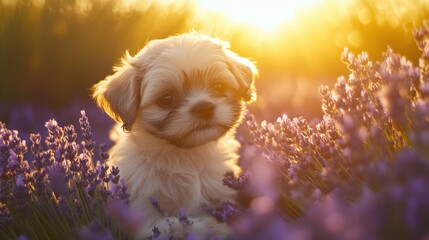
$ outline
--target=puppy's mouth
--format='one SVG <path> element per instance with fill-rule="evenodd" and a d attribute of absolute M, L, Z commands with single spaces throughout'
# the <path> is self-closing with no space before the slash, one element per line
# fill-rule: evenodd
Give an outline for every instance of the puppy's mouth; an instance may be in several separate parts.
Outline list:
<path fill-rule="evenodd" d="M 171 141 L 174 145 L 187 148 L 203 144 L 210 141 L 217 139 L 226 133 L 230 128 L 230 126 L 225 125 L 217 123 L 207 122 L 199 122 L 193 127 L 188 131 L 180 136 L 180 137 L 175 139 Z"/>
<path fill-rule="evenodd" d="M 183 135 L 181 136 L 185 138 L 197 132 L 206 130 L 211 129 L 215 129 L 220 131 L 225 130 L 223 131 L 227 131 L 229 128 L 230 127 L 222 124 L 209 122 L 200 122 L 196 124 L 195 125 L 193 128 Z"/>

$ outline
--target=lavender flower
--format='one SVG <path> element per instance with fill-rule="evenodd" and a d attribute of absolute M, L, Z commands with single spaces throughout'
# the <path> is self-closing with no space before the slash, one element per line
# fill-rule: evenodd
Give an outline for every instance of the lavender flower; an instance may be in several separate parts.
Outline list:
<path fill-rule="evenodd" d="M 240 176 L 236 177 L 232 171 L 229 171 L 224 175 L 223 184 L 231 188 L 236 190 L 240 190 L 244 188 L 249 183 L 250 179 L 250 172 L 245 172 Z"/>
<path fill-rule="evenodd" d="M 186 226 L 191 226 L 193 223 L 188 217 L 186 214 L 184 209 L 182 208 L 180 208 L 179 211 L 179 221 Z"/>
<path fill-rule="evenodd" d="M 108 216 L 116 225 L 120 229 L 128 233 L 132 233 L 136 232 L 143 222 L 143 215 L 142 213 L 130 208 L 130 207 L 126 202 L 122 201 L 112 201 L 106 205 L 106 212 Z"/>
<path fill-rule="evenodd" d="M 88 119 L 82 110 L 80 124 L 84 136 L 81 144 L 75 143 L 78 137 L 72 125 L 62 127 L 54 120 L 50 120 L 45 124 L 48 134 L 45 140 L 46 148 L 42 144 L 41 134 L 30 134 L 32 161 L 31 167 L 24 157 L 27 150 L 26 142 L 18 137 L 18 132 L 7 129 L 5 124 L 0 123 L 0 219 L 2 223 L 0 229 L 0 235 L 13 237 L 23 234 L 31 239 L 48 237 L 59 238 L 77 236 L 81 238 L 93 239 L 99 237 L 104 239 L 123 238 L 130 237 L 135 229 L 119 228 L 112 224 L 103 207 L 112 201 L 120 201 L 127 205 L 129 196 L 125 183 L 119 184 L 120 180 L 119 169 L 113 166 L 109 175 L 108 171 L 109 167 L 105 163 L 107 157 L 104 152 L 100 160 L 95 162 L 93 150 L 95 143 L 92 139 L 92 134 Z M 80 231 L 74 232 L 79 227 Z"/>
<path fill-rule="evenodd" d="M 104 144 L 100 144 L 99 148 L 100 150 L 100 160 L 104 163 L 109 157 L 109 153 L 108 155 L 106 144 L 102 143 Z"/>
<path fill-rule="evenodd" d="M 161 207 L 161 206 L 156 198 L 152 197 L 149 197 L 149 201 L 151 204 L 161 215 L 165 215 L 164 211 Z"/>
<path fill-rule="evenodd" d="M 91 127 L 90 125 L 87 117 L 85 111 L 82 110 L 81 113 L 81 118 L 79 118 L 79 122 L 82 133 L 83 139 L 82 143 L 81 143 L 86 150 L 90 152 L 94 149 L 95 142 L 92 139 L 92 134 Z"/>
<path fill-rule="evenodd" d="M 224 201 L 226 202 L 222 202 L 222 203 L 219 207 L 215 208 L 207 209 L 207 212 L 221 222 L 227 222 L 232 220 L 232 218 L 233 218 L 239 214 L 239 209 L 238 211 L 237 205 L 229 201 Z"/>
<path fill-rule="evenodd" d="M 271 218 L 283 217 L 282 229 L 278 235 L 285 239 L 331 239 L 388 239 L 392 238 L 411 239 L 420 239 L 428 234 L 428 197 L 423 187 L 428 185 L 429 127 L 429 101 L 427 88 L 429 80 L 429 25 L 426 21 L 422 27 L 414 31 L 415 40 L 422 53 L 418 68 L 405 58 L 388 48 L 380 62 L 372 63 L 365 52 L 356 56 L 347 49 L 343 51 L 342 58 L 351 73 L 346 77 L 339 77 L 332 91 L 323 85 L 319 90 L 322 97 L 322 109 L 325 115 L 322 120 L 310 123 L 302 118 L 289 118 L 285 115 L 272 123 L 265 121 L 257 123 L 252 115 L 248 113 L 245 118 L 256 144 L 263 153 L 259 160 L 277 172 L 277 189 L 279 198 L 275 203 L 281 212 Z M 235 224 L 244 236 L 258 236 L 246 222 L 259 222 L 255 219 L 268 217 L 264 216 L 251 216 L 249 221 L 240 218 Z M 258 230 L 265 233 L 269 226 Z"/>
<path fill-rule="evenodd" d="M 48 176 L 49 185 L 51 189 L 56 196 L 65 196 L 69 191 L 69 186 L 67 178 L 65 174 L 67 170 L 61 165 L 56 165 L 48 169 L 48 174 L 44 171 L 43 173 L 37 172 L 35 172 L 35 174 L 39 180 L 36 182 L 40 182 L 42 186 L 44 179 L 45 181 L 44 176 Z"/>
<path fill-rule="evenodd" d="M 113 235 L 110 231 L 109 229 L 105 228 L 102 227 L 100 223 L 96 220 L 94 220 L 89 226 L 85 226 L 79 229 L 79 230 L 77 234 L 78 238 L 84 240 L 114 240 Z"/>

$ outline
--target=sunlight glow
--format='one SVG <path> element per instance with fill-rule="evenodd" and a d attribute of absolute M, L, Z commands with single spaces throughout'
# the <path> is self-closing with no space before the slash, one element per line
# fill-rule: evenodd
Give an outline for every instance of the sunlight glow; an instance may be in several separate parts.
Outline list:
<path fill-rule="evenodd" d="M 272 31 L 277 29 L 283 23 L 294 18 L 295 14 L 300 10 L 309 7 L 317 5 L 324 0 L 250 0 L 246 1 L 238 0 L 199 0 L 198 2 L 202 8 L 223 14 L 232 19 L 238 22 L 251 25 L 266 31 Z"/>
<path fill-rule="evenodd" d="M 173 7 L 177 5 L 185 4 L 188 1 L 193 1 L 191 0 L 122 0 L 122 5 L 119 7 L 126 8 L 145 10 L 147 9 L 153 4 L 157 4 L 158 6 L 162 6 L 165 10 L 166 9 Z"/>

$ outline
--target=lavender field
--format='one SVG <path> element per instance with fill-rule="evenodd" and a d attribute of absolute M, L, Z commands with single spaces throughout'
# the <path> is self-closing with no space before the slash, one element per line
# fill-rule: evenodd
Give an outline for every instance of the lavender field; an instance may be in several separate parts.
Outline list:
<path fill-rule="evenodd" d="M 223 202 L 216 208 L 206 211 L 219 221 L 227 223 L 233 231 L 233 239 L 276 239 L 283 240 L 343 239 L 347 240 L 370 239 L 429 239 L 429 21 L 420 19 L 419 24 L 408 33 L 416 51 L 406 51 L 410 56 L 401 54 L 392 42 L 389 48 L 384 42 L 382 53 L 376 55 L 377 48 L 372 44 L 368 54 L 363 45 L 342 48 L 327 75 L 319 71 L 324 65 L 301 66 L 304 71 L 310 70 L 317 80 L 303 86 L 317 85 L 317 91 L 306 90 L 301 103 L 290 103 L 286 96 L 276 99 L 270 98 L 269 89 L 278 87 L 275 80 L 269 80 L 280 69 L 294 68 L 290 65 L 268 67 L 273 59 L 261 59 L 259 82 L 256 86 L 261 96 L 247 111 L 236 137 L 242 144 L 240 154 L 241 176 L 225 173 L 224 184 L 238 191 L 237 203 Z M 0 108 L 0 239 L 133 239 L 134 232 L 145 220 L 145 213 L 134 211 L 129 206 L 129 195 L 118 168 L 106 164 L 112 144 L 108 134 L 114 122 L 92 103 L 88 95 L 89 86 L 107 75 L 110 62 L 105 61 L 96 66 L 105 70 L 88 74 L 78 73 L 63 79 L 65 85 L 74 85 L 58 101 L 27 86 L 19 89 L 11 82 L 2 82 Z M 37 70 L 34 75 L 45 85 L 38 90 L 51 91 L 49 84 L 58 84 Z M 167 25 L 179 32 L 187 30 L 192 24 L 178 21 Z M 184 211 L 178 209 L 177 216 L 185 227 L 192 224 Z M 160 235 L 159 230 L 154 226 L 152 239 L 171 239 Z M 122 51 L 117 45 L 115 51 L 109 51 L 112 60 Z M 163 207 L 154 199 L 150 199 L 153 207 L 161 211 Z M 190 12 L 178 11 L 183 15 L 174 15 L 173 19 L 185 18 Z M 185 239 L 201 239 L 189 230 Z M 78 84 L 73 82 L 78 77 L 93 79 Z M 19 90 L 29 93 L 24 96 L 12 95 Z M 220 239 L 209 234 L 202 239 Z M 162 30 L 156 29 L 158 35 L 163 36 Z M 5 87 L 10 87 L 10 92 L 6 93 Z M 77 96 L 65 96 L 77 92 Z"/>

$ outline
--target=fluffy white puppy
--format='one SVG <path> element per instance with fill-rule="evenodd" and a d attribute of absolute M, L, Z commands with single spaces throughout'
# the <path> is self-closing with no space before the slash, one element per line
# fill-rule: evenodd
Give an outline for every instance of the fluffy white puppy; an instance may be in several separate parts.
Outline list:
<path fill-rule="evenodd" d="M 171 234 L 177 238 L 183 237 L 185 224 L 180 224 L 176 217 L 182 207 L 193 223 L 190 230 L 202 234 L 209 230 L 213 234 L 225 236 L 229 231 L 227 227 L 208 215 L 203 209 L 218 206 L 222 201 L 234 199 L 235 192 L 222 184 L 223 175 L 228 171 L 240 172 L 239 168 L 236 164 L 239 144 L 234 138 L 234 132 L 241 119 L 244 105 L 254 99 L 254 79 L 256 68 L 252 62 L 233 53 L 226 42 L 196 33 L 189 33 L 150 42 L 133 57 L 127 53 L 120 66 L 115 67 L 113 75 L 108 76 L 93 87 L 93 96 L 99 106 L 105 110 L 107 114 L 121 124 L 124 131 L 117 136 L 116 143 L 110 151 L 110 164 L 119 167 L 121 177 L 125 179 L 131 195 L 131 206 L 144 211 L 146 221 L 137 234 L 138 238 L 146 238 L 152 235 L 152 229 L 156 226 L 163 235 Z M 164 211 L 160 213 L 149 201 L 151 197 L 158 200 Z"/>

